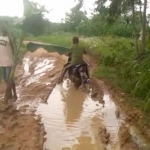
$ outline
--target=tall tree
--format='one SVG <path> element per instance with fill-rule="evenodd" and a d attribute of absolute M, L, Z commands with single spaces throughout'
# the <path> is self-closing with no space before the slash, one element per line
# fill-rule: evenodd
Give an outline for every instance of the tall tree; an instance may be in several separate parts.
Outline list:
<path fill-rule="evenodd" d="M 138 37 L 140 28 L 142 28 L 142 53 L 145 52 L 146 44 L 146 25 L 147 21 L 146 20 L 146 16 L 147 0 L 144 0 L 144 5 L 143 16 L 142 13 L 142 1 L 140 0 L 110 0 L 109 13 L 110 18 L 111 16 L 111 21 L 113 17 L 116 21 L 117 18 L 122 16 L 122 14 L 126 14 L 129 15 L 129 13 L 132 13 L 132 26 L 134 35 L 135 43 L 135 47 L 137 58 L 139 58 L 140 53 L 138 45 Z M 101 10 L 103 5 L 104 7 L 105 1 L 106 0 L 97 0 L 96 3 L 98 5 L 96 9 L 101 8 Z M 136 11 L 137 5 L 140 10 L 138 14 L 137 9 Z M 141 15 L 138 15 L 139 13 Z M 138 20 L 137 18 L 138 16 Z M 100 10 L 99 11 L 100 13 Z"/>
<path fill-rule="evenodd" d="M 142 53 L 144 53 L 146 48 L 146 26 L 147 22 L 146 19 L 147 5 L 147 0 L 144 0 L 144 6 L 143 10 L 144 8 L 143 13 L 142 26 Z"/>
<path fill-rule="evenodd" d="M 96 8 L 95 6 L 95 11 L 101 13 L 106 12 L 104 11 L 106 7 L 105 6 L 105 5 L 107 1 L 108 0 L 96 0 L 95 2 Z"/>
<path fill-rule="evenodd" d="M 86 14 L 85 12 L 81 11 L 81 9 L 83 5 L 83 0 L 78 0 L 78 2 L 75 7 L 71 8 L 70 13 L 66 13 L 66 15 L 65 22 L 68 27 L 70 31 L 75 31 L 76 27 L 81 24 L 81 23 L 87 19 Z"/>
<path fill-rule="evenodd" d="M 135 43 L 136 57 L 138 59 L 139 59 L 139 55 L 140 55 L 139 51 L 138 42 L 138 35 L 135 23 L 136 19 L 135 21 L 136 17 L 135 19 L 135 2 L 136 1 L 132 0 L 131 1 L 132 6 L 131 4 L 132 8 L 132 22 L 134 34 Z"/>

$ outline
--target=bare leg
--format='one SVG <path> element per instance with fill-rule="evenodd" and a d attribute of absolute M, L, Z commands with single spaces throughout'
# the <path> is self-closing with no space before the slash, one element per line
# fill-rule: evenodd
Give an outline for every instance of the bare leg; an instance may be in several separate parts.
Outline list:
<path fill-rule="evenodd" d="M 11 69 L 13 68 L 9 67 L 4 67 L 3 69 L 5 81 L 7 86 L 5 94 L 5 99 L 8 103 L 8 100 L 12 98 L 13 96 L 16 101 L 17 97 L 17 96 L 15 83 L 13 79 L 10 79 L 10 77 Z M 12 93 L 13 91 L 13 95 Z"/>
<path fill-rule="evenodd" d="M 14 99 L 17 100 L 17 96 L 16 89 L 15 81 L 13 81 L 15 80 L 11 81 L 11 88 L 13 92 Z"/>
<path fill-rule="evenodd" d="M 81 84 L 79 88 L 82 89 L 86 88 L 85 87 L 85 79 L 84 72 L 80 71 L 82 70 L 82 67 L 79 67 L 77 71 L 78 71 L 81 79 Z"/>
<path fill-rule="evenodd" d="M 62 82 L 64 77 L 64 76 L 68 70 L 72 65 L 70 64 L 67 65 L 69 66 L 64 67 L 62 72 L 61 75 L 60 79 L 58 83 Z"/>
<path fill-rule="evenodd" d="M 12 98 L 12 94 L 11 87 L 10 83 L 7 81 L 6 82 L 6 89 L 4 98 L 6 103 L 8 102 L 8 100 Z"/>

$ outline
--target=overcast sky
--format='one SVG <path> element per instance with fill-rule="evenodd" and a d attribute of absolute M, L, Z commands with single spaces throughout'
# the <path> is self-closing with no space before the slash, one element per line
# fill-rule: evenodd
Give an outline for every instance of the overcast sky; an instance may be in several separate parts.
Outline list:
<path fill-rule="evenodd" d="M 64 19 L 66 11 L 67 12 L 69 12 L 70 8 L 72 8 L 75 4 L 74 0 L 32 0 L 39 3 L 43 5 L 45 5 L 46 9 L 51 10 L 52 8 L 52 11 L 48 14 L 45 16 L 51 21 L 56 22 L 60 22 L 63 17 Z M 0 15 L 3 16 L 17 16 L 21 17 L 23 13 L 23 0 L 0 0 Z M 83 10 L 86 10 L 88 12 L 88 16 L 90 16 L 91 12 L 91 11 L 94 7 L 93 2 L 96 0 L 85 0 Z M 150 13 L 150 8 L 148 8 L 148 12 Z M 150 0 L 147 1 L 150 2 Z"/>
<path fill-rule="evenodd" d="M 51 21 L 56 22 L 60 22 L 63 17 L 64 19 L 66 11 L 67 12 L 69 12 L 70 8 L 71 8 L 76 5 L 75 4 L 74 0 L 31 0 L 37 2 L 40 4 L 45 5 L 45 6 L 47 10 L 51 10 L 52 8 L 52 11 L 48 14 L 45 16 Z M 23 13 L 23 0 L 0 0 L 0 15 L 3 16 L 17 16 L 21 17 Z M 85 0 L 84 7 L 83 9 L 88 11 L 88 15 L 92 14 L 91 13 L 90 9 L 94 8 L 93 2 L 95 1 L 91 0 Z"/>

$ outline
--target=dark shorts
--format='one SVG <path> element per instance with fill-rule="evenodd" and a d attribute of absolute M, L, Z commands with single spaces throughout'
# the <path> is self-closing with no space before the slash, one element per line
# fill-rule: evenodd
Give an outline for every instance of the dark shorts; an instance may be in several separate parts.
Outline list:
<path fill-rule="evenodd" d="M 9 67 L 2 67 L 3 74 L 3 78 L 4 80 L 8 80 L 10 76 L 11 70 L 13 68 Z"/>

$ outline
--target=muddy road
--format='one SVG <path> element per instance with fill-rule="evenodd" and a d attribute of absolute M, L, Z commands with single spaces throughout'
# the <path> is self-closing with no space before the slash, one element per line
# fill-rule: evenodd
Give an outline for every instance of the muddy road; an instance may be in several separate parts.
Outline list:
<path fill-rule="evenodd" d="M 107 88 L 102 81 L 93 78 L 93 91 L 89 94 L 75 89 L 67 78 L 62 84 L 56 85 L 58 77 L 64 64 L 65 64 L 67 59 L 66 56 L 60 55 L 57 53 L 49 53 L 43 49 L 39 49 L 33 53 L 27 52 L 22 61 L 17 67 L 15 76 L 17 87 L 18 100 L 15 102 L 10 101 L 10 105 L 5 105 L 2 100 L 1 101 L 0 116 L 0 150 L 149 150 L 150 148 L 147 142 L 134 126 L 129 126 L 125 121 L 124 113 L 123 115 L 113 101 L 115 101 Z M 90 63 L 92 73 L 92 69 L 95 65 L 92 59 L 89 56 L 84 58 Z M 3 98 L 5 85 L 2 81 L 0 92 L 1 99 Z"/>

